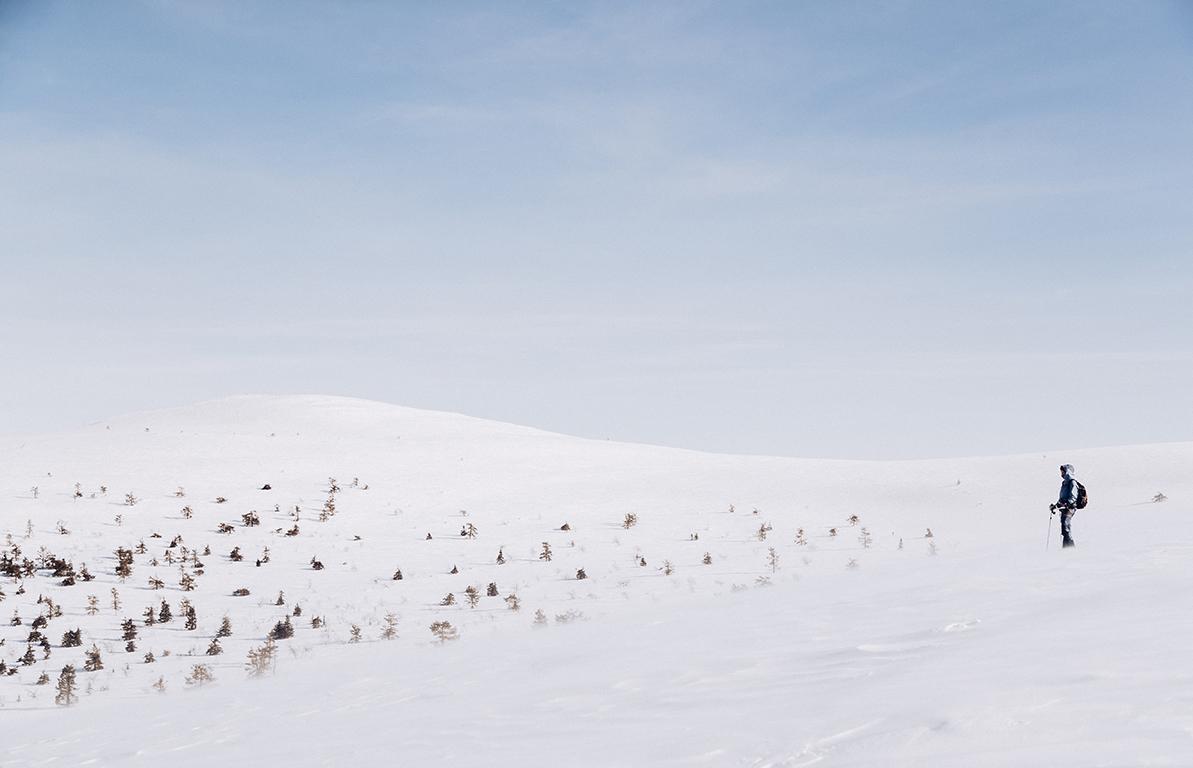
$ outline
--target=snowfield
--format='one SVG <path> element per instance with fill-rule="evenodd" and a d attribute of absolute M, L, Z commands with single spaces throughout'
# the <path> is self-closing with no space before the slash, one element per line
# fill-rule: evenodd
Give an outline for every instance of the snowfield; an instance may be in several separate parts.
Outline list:
<path fill-rule="evenodd" d="M 113 419 L 71 433 L 0 438 L 0 534 L 18 575 L 0 577 L 0 660 L 15 674 L 0 675 L 0 766 L 340 766 L 1094 766 L 1193 765 L 1193 668 L 1190 664 L 1193 443 L 1055 452 L 1009 457 L 897 462 L 856 462 L 720 455 L 582 439 L 460 416 L 342 398 L 240 397 Z M 1091 505 L 1074 518 L 1075 550 L 1063 551 L 1047 509 L 1060 487 L 1057 465 L 1068 462 L 1091 491 Z M 293 628 L 264 676 L 248 676 L 246 657 L 287 616 Z M 77 667 L 77 703 L 55 705 L 56 684 L 65 664 Z M 44 566 L 52 556 L 95 576 L 67 587 Z M 225 616 L 232 630 L 216 656 L 206 654 Z M 130 575 L 117 577 L 117 548 L 134 551 Z M 42 615 L 50 651 L 27 638 Z M 104 667 L 84 672 L 85 652 L 95 645 Z M 62 648 L 63 633 L 79 628 L 83 645 Z M 135 651 L 121 635 L 126 618 L 136 623 Z M 194 608 L 195 629 L 185 629 L 183 600 Z M 213 680 L 194 683 L 196 665 L 205 665 Z M 156 624 L 164 600 L 174 618 Z"/>

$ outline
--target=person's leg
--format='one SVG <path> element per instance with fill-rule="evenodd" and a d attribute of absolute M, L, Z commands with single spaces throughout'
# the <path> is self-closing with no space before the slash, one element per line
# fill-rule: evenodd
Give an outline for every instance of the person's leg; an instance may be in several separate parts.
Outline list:
<path fill-rule="evenodd" d="M 1062 543 L 1062 547 L 1070 547 L 1075 545 L 1071 537 L 1071 520 L 1073 513 L 1071 510 L 1064 510 L 1061 514 L 1061 521 Z"/>

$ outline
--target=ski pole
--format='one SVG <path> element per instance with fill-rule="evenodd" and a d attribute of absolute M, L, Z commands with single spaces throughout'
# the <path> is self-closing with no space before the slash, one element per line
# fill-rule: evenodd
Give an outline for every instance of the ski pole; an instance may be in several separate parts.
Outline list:
<path fill-rule="evenodd" d="M 1046 541 L 1046 551 L 1048 551 L 1050 547 L 1050 542 L 1051 526 L 1052 518 L 1054 517 L 1054 513 L 1050 513 L 1049 520 L 1048 533 L 1048 537 Z"/>

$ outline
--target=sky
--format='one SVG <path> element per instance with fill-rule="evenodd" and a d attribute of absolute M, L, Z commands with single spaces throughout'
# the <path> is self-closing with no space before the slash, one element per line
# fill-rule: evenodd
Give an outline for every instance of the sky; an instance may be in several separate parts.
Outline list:
<path fill-rule="evenodd" d="M 0 0 L 0 359 L 0 433 L 64 430 L 117 414 L 245 393 L 328 393 L 464 413 L 572 434 L 722 452 L 853 458 L 919 458 L 1193 440 L 1193 3 L 1183 2 L 687 2 L 665 3 L 115 2 Z"/>

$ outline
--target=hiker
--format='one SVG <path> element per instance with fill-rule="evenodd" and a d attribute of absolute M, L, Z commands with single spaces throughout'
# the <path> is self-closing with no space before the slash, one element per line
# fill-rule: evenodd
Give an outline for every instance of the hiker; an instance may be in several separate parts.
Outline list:
<path fill-rule="evenodd" d="M 1078 484 L 1075 479 L 1073 466 L 1069 464 L 1059 466 L 1062 481 L 1058 501 L 1050 507 L 1054 516 L 1059 509 L 1061 517 L 1062 548 L 1068 548 L 1076 545 L 1071 537 L 1071 520 L 1077 508 L 1078 494 Z"/>

